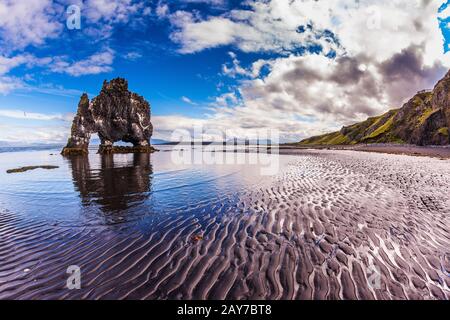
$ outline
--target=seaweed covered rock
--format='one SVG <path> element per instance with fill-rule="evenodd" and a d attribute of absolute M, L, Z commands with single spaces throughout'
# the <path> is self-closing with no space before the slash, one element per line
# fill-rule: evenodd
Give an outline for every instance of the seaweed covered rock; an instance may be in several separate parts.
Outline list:
<path fill-rule="evenodd" d="M 87 154 L 90 139 L 92 134 L 97 133 L 101 142 L 99 153 L 130 152 L 140 153 L 153 152 L 154 150 L 150 145 L 150 139 L 153 132 L 153 127 L 150 120 L 150 104 L 141 96 L 128 90 L 128 84 L 126 80 L 121 78 L 116 78 L 109 82 L 105 81 L 99 95 L 90 101 L 87 94 L 83 94 L 79 103 L 77 113 L 73 121 L 71 132 L 67 145 L 62 152 L 63 155 L 79 154 Z M 132 143 L 134 147 L 116 147 L 112 145 L 119 141 Z"/>

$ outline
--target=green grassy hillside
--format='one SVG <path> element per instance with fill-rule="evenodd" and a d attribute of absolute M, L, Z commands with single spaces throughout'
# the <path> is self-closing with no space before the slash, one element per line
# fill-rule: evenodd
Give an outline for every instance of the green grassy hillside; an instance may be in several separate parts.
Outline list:
<path fill-rule="evenodd" d="M 422 91 L 417 94 L 399 109 L 391 110 L 382 115 L 375 117 L 371 117 L 364 121 L 348 126 L 344 127 L 339 131 L 313 137 L 300 141 L 296 145 L 306 146 L 349 145 L 363 143 L 405 143 L 421 145 L 445 145 L 450 144 L 449 132 L 450 124 L 450 71 L 435 87 L 433 91 Z"/>

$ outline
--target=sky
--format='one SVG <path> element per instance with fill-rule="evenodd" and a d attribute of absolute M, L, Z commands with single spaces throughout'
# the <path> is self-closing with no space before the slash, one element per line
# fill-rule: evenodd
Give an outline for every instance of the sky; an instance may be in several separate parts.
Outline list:
<path fill-rule="evenodd" d="M 418 91 L 431 88 L 450 69 L 450 1 L 432 0 L 208 0 L 58 0 L 0 0 L 0 142 L 10 144 L 65 143 L 80 96 L 86 91 L 91 99 L 100 91 L 102 82 L 119 76 L 127 79 L 131 90 L 144 96 L 151 104 L 154 138 L 170 140 L 174 130 L 201 126 L 206 129 L 231 130 L 235 136 L 247 136 L 253 130 L 277 130 L 281 141 L 293 141 L 330 131 L 398 107 Z"/>

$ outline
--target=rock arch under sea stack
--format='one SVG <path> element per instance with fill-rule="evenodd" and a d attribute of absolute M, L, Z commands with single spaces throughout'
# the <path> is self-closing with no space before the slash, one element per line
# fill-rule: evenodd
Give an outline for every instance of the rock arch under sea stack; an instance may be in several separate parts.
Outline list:
<path fill-rule="evenodd" d="M 128 81 L 122 78 L 116 78 L 109 82 L 104 81 L 100 94 L 90 101 L 86 93 L 82 94 L 78 107 L 77 113 L 74 118 L 69 139 L 66 146 L 62 151 L 62 155 L 87 154 L 90 140 L 92 134 L 97 133 L 101 142 L 99 149 L 99 153 L 105 154 L 112 153 L 148 153 L 156 151 L 150 144 L 150 139 L 153 132 L 153 127 L 151 123 L 150 104 L 141 96 L 128 90 Z M 132 143 L 133 147 L 114 146 L 114 143 L 120 141 Z"/>

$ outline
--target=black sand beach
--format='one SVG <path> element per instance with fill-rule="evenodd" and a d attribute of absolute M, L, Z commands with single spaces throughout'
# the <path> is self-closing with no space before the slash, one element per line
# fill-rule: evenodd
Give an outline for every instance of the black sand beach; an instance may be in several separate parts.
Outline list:
<path fill-rule="evenodd" d="M 116 155 L 114 161 L 97 163 L 79 161 L 63 164 L 55 157 L 52 163 L 63 166 L 47 174 L 58 174 L 58 189 L 64 189 L 67 193 L 54 197 L 68 197 L 72 210 L 72 220 L 65 220 L 64 206 L 59 214 L 46 203 L 45 191 L 25 190 L 23 201 L 34 202 L 33 208 L 19 205 L 12 206 L 7 191 L 22 185 L 19 180 L 10 181 L 7 189 L 2 182 L 0 225 L 0 298 L 9 299 L 450 299 L 450 293 L 450 196 L 450 161 L 420 157 L 334 150 L 304 150 L 293 156 L 282 156 L 283 166 L 278 175 L 240 186 L 225 178 L 215 181 L 218 193 L 213 193 L 207 183 L 195 185 L 195 191 L 209 195 L 205 201 L 193 201 L 183 208 L 164 210 L 156 205 L 158 199 L 195 198 L 189 186 L 171 189 L 167 198 L 157 191 L 162 176 L 154 173 L 163 162 L 157 161 L 164 153 L 128 162 Z M 82 274 L 81 290 L 66 289 L 67 268 L 70 264 L 80 266 Z M 235 173 L 240 179 L 246 170 Z"/>
<path fill-rule="evenodd" d="M 419 156 L 439 158 L 446 159 L 450 159 L 450 146 L 422 146 L 402 144 L 365 144 L 349 145 L 327 146 L 306 146 L 290 145 L 280 145 L 280 153 L 285 154 L 296 154 L 296 150 L 306 150 L 310 149 L 317 150 L 342 150 L 359 151 L 392 154 L 402 155 Z"/>

